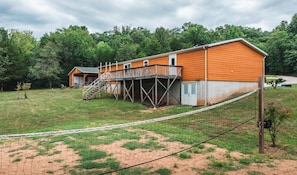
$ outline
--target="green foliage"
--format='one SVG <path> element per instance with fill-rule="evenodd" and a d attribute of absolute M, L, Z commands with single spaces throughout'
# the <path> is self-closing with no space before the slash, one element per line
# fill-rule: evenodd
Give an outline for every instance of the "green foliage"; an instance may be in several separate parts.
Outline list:
<path fill-rule="evenodd" d="M 271 85 L 275 90 L 277 86 L 280 82 L 281 83 L 286 81 L 281 78 L 276 77 L 278 76 L 267 76 L 265 77 L 265 81 L 267 84 L 271 84 Z"/>
<path fill-rule="evenodd" d="M 105 41 L 101 41 L 97 44 L 96 49 L 96 55 L 97 59 L 104 63 L 105 62 L 113 62 L 114 60 L 114 51 L 108 44 L 108 43 L 103 42 Z"/>
<path fill-rule="evenodd" d="M 186 152 L 183 152 L 179 154 L 178 157 L 183 160 L 184 159 L 190 159 L 191 157 L 191 155 Z"/>
<path fill-rule="evenodd" d="M 83 169 L 107 169 L 105 168 L 112 170 L 119 169 L 120 165 L 120 163 L 114 159 L 110 158 L 107 158 L 106 162 L 101 162 L 87 161 L 83 161 L 80 165 L 76 166 Z"/>
<path fill-rule="evenodd" d="M 165 168 L 161 168 L 157 170 L 154 172 L 160 175 L 168 175 L 172 174 L 172 171 L 169 169 Z"/>
<path fill-rule="evenodd" d="M 212 160 L 210 165 L 212 165 L 210 166 L 216 170 L 223 171 L 230 171 L 235 170 L 238 168 L 233 164 L 232 160 L 230 163 L 230 161 L 228 162 L 220 161 Z"/>
<path fill-rule="evenodd" d="M 54 80 L 58 80 L 60 79 L 59 76 L 62 71 L 61 67 L 60 66 L 58 54 L 60 48 L 56 47 L 58 46 L 52 42 L 47 42 L 44 46 L 40 51 L 39 56 L 35 61 L 35 65 L 32 67 L 31 72 L 34 77 L 39 80 L 41 79 L 45 79 L 49 81 L 49 88 L 52 88 L 52 83 Z"/>
<path fill-rule="evenodd" d="M 132 28 L 129 26 L 115 27 L 111 30 L 100 33 L 89 33 L 87 27 L 83 26 L 70 25 L 68 28 L 60 28 L 41 37 L 39 42 L 33 37 L 30 31 L 7 30 L 3 28 L 0 29 L 0 87 L 13 90 L 16 82 L 21 81 L 31 82 L 37 87 L 43 87 L 58 86 L 62 84 L 68 85 L 68 72 L 75 66 L 88 66 L 90 67 L 99 66 L 100 62 L 107 62 L 124 61 L 162 53 L 220 41 L 242 37 L 246 39 L 268 53 L 269 55 L 265 60 L 266 72 L 270 74 L 294 74 L 297 69 L 297 37 L 296 33 L 297 25 L 297 14 L 294 14 L 290 22 L 282 21 L 272 32 L 262 31 L 259 27 L 258 29 L 228 24 L 218 27 L 214 30 L 208 29 L 202 25 L 189 22 L 184 24 L 180 27 L 176 27 L 172 29 L 166 29 L 163 27 L 156 28 L 153 32 L 143 27 Z"/>
<path fill-rule="evenodd" d="M 149 175 L 153 174 L 149 172 L 149 168 L 139 168 L 135 167 L 137 168 L 131 168 L 122 170 L 117 173 L 119 175 Z"/>
<path fill-rule="evenodd" d="M 20 162 L 22 159 L 19 157 L 17 158 L 12 161 L 13 163 Z"/>
<path fill-rule="evenodd" d="M 248 175 L 263 175 L 265 174 L 257 171 L 248 171 L 248 173 L 247 171 Z"/>
<path fill-rule="evenodd" d="M 245 159 L 241 159 L 240 158 L 239 163 L 245 165 L 250 165 L 252 162 L 252 160 L 247 158 L 243 158 Z"/>
<path fill-rule="evenodd" d="M 278 132 L 280 131 L 280 126 L 284 121 L 285 120 L 293 115 L 292 110 L 291 108 L 285 106 L 281 103 L 278 101 L 269 101 L 266 106 L 267 106 L 265 109 L 265 118 L 271 121 L 272 124 L 270 128 L 269 127 L 269 132 L 272 142 L 272 144 L 275 148 L 276 144 Z"/>
<path fill-rule="evenodd" d="M 160 149 L 164 148 L 164 146 L 159 144 L 160 143 L 155 142 L 151 140 L 145 143 L 133 141 L 131 142 L 126 142 L 122 147 L 126 148 L 130 150 L 134 150 L 138 148 L 143 149 L 157 150 Z"/>
<path fill-rule="evenodd" d="M 209 147 L 208 149 L 207 147 L 207 152 L 214 152 L 215 150 L 215 148 L 213 147 Z"/>
<path fill-rule="evenodd" d="M 99 150 L 89 149 L 91 150 L 84 150 L 80 152 L 79 153 L 82 158 L 81 161 L 94 160 L 105 158 L 108 155 L 104 152 Z"/>
<path fill-rule="evenodd" d="M 0 91 L 3 91 L 3 82 L 7 80 L 8 79 L 8 75 L 7 77 L 6 72 L 8 68 L 8 66 L 12 63 L 9 61 L 8 52 L 8 36 L 7 31 L 2 28 L 0 28 L 0 38 L 1 36 L 0 43 L 0 84 L 1 88 Z"/>
<path fill-rule="evenodd" d="M 272 74 L 291 74 L 295 72 L 296 72 L 297 68 L 297 54 L 296 50 L 297 46 L 296 31 L 297 27 L 297 14 L 295 14 L 292 18 L 291 22 L 289 23 L 286 21 L 282 21 L 280 25 L 276 27 L 276 28 L 270 35 L 266 45 L 267 47 L 267 51 L 269 54 L 265 61 L 267 70 L 266 69 L 267 73 Z"/>

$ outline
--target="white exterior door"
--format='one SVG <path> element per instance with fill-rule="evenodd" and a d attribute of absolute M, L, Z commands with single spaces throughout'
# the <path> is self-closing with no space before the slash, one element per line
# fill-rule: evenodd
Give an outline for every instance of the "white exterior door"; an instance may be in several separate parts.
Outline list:
<path fill-rule="evenodd" d="M 74 82 L 73 86 L 83 86 L 84 84 L 83 77 L 78 76 L 74 76 L 74 79 L 73 84 Z"/>
<path fill-rule="evenodd" d="M 168 62 L 169 60 L 169 65 L 174 66 L 176 66 L 176 62 L 177 62 L 176 58 L 176 54 L 171 54 L 173 55 L 169 55 L 169 59 Z M 168 74 L 171 75 L 176 75 L 177 73 L 176 67 L 169 67 Z"/>
<path fill-rule="evenodd" d="M 197 104 L 197 83 L 195 82 L 188 82 L 186 83 L 182 83 L 182 102 L 181 100 L 182 105 L 189 105 L 196 106 Z"/>

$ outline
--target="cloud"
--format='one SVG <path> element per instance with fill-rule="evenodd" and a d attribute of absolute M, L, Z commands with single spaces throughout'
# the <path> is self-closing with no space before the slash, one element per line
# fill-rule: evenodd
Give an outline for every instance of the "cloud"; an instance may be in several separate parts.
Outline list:
<path fill-rule="evenodd" d="M 31 30 L 38 39 L 45 33 L 53 32 L 59 28 L 67 27 L 71 25 L 81 25 L 85 26 L 92 32 L 101 32 L 109 30 L 116 26 L 128 25 L 132 27 L 144 27 L 151 30 L 161 26 L 167 28 L 181 27 L 184 23 L 189 22 L 201 24 L 207 28 L 212 29 L 225 24 L 239 25 L 260 28 L 264 30 L 271 30 L 277 26 L 282 20 L 290 21 L 296 11 L 297 1 L 293 0 L 280 1 L 278 0 L 217 0 L 210 1 L 204 0 L 190 0 L 186 1 L 182 0 L 144 0 L 140 1 L 136 0 L 110 0 L 106 1 L 100 0 L 62 0 L 2 0 L 0 6 L 0 22 L 5 29 L 10 29 L 14 28 L 22 30 Z"/>

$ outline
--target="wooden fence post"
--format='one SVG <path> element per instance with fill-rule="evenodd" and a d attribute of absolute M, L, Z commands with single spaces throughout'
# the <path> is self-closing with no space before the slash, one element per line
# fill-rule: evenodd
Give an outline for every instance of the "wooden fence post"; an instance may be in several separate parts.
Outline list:
<path fill-rule="evenodd" d="M 264 90 L 263 77 L 259 77 L 258 81 L 259 93 L 258 97 L 259 113 L 258 123 L 259 129 L 259 153 L 262 154 L 264 153 Z"/>

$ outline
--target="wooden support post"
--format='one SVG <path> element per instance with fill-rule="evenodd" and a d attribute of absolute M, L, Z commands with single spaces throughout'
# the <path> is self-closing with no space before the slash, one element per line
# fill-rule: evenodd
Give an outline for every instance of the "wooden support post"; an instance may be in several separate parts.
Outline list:
<path fill-rule="evenodd" d="M 155 102 L 155 109 L 158 102 L 158 85 L 157 87 L 158 82 L 157 79 L 158 81 L 157 77 L 156 75 L 155 80 L 155 99 L 154 104 Z"/>
<path fill-rule="evenodd" d="M 259 77 L 258 81 L 259 93 L 258 97 L 259 113 L 258 123 L 259 127 L 259 153 L 262 154 L 264 153 L 264 102 L 263 81 L 263 77 Z"/>
<path fill-rule="evenodd" d="M 140 79 L 140 89 L 141 103 L 145 102 L 144 101 L 143 98 L 143 94 L 142 87 L 143 89 L 142 84 L 142 79 Z"/>
<path fill-rule="evenodd" d="M 102 62 L 100 62 L 99 71 L 98 77 L 99 77 L 102 71 Z"/>
<path fill-rule="evenodd" d="M 116 100 L 118 100 L 119 94 L 119 85 L 118 87 L 119 83 L 120 82 L 116 81 L 116 93 L 115 91 L 116 95 Z"/>
<path fill-rule="evenodd" d="M 134 92 L 135 94 L 134 90 L 135 86 L 134 85 L 134 79 L 132 79 L 132 103 L 134 103 Z"/>
<path fill-rule="evenodd" d="M 170 80 L 168 77 L 167 82 L 167 88 L 169 88 L 167 92 L 167 106 L 169 106 L 170 102 L 169 104 L 170 96 L 169 90 L 170 88 Z"/>
<path fill-rule="evenodd" d="M 125 102 L 126 98 L 126 80 L 124 80 L 123 83 L 123 91 L 124 89 L 123 95 L 123 99 Z"/>
<path fill-rule="evenodd" d="M 83 74 L 84 87 L 86 84 L 87 86 L 87 81 L 86 81 L 88 74 Z"/>

